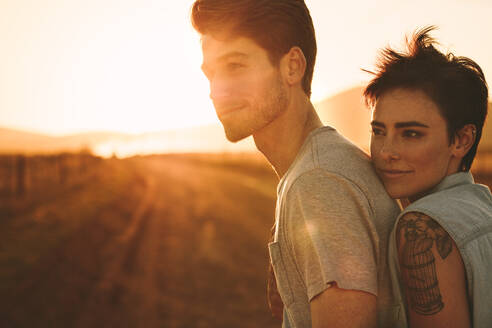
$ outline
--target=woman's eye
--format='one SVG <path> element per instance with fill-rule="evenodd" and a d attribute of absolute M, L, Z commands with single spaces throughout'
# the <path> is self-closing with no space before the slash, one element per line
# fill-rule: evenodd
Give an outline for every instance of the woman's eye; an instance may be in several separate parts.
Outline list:
<path fill-rule="evenodd" d="M 384 133 L 385 132 L 381 129 L 377 128 L 372 128 L 371 130 L 372 134 L 377 135 L 383 135 Z"/>
<path fill-rule="evenodd" d="M 423 135 L 419 132 L 414 130 L 405 130 L 403 133 L 403 135 L 404 137 L 415 138 L 421 137 Z"/>

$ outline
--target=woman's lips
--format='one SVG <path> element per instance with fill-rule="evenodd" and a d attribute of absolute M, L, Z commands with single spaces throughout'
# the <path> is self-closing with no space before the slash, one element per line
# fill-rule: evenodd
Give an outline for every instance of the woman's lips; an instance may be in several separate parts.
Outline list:
<path fill-rule="evenodd" d="M 379 169 L 380 174 L 385 178 L 390 179 L 394 179 L 402 177 L 412 172 L 408 170 L 403 170 L 385 169 Z"/>

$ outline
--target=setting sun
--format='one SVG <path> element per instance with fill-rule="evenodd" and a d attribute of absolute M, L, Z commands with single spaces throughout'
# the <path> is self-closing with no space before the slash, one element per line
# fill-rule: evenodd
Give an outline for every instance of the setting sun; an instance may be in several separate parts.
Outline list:
<path fill-rule="evenodd" d="M 204 124 L 214 122 L 215 116 L 208 98 L 208 86 L 199 69 L 201 59 L 199 39 L 189 23 L 189 9 L 191 1 L 168 2 L 154 1 L 114 3 L 108 1 L 98 2 L 66 2 L 50 0 L 42 3 L 21 1 L 3 1 L 0 7 L 0 14 L 3 27 L 0 32 L 1 39 L 0 86 L 0 125 L 16 127 L 53 134 L 66 134 L 76 132 L 103 130 L 138 133 Z"/>
<path fill-rule="evenodd" d="M 135 0 L 123 1 L 100 0 L 80 1 L 47 0 L 42 2 L 23 0 L 2 0 L 0 7 L 0 127 L 17 129 L 58 136 L 87 132 L 104 131 L 137 134 L 219 124 L 209 97 L 209 86 L 200 69 L 202 58 L 199 37 L 190 24 L 189 17 L 192 0 L 180 1 Z M 443 47 L 475 59 L 482 67 L 487 78 L 492 75 L 491 45 L 479 41 L 478 35 L 492 29 L 492 23 L 487 15 L 492 11 L 492 4 L 483 1 L 467 2 L 463 1 L 396 3 L 387 0 L 368 3 L 364 1 L 330 3 L 319 0 L 306 0 L 314 21 L 318 45 L 318 51 L 312 88 L 312 100 L 316 105 L 335 94 L 366 83 L 370 77 L 361 68 L 371 69 L 380 48 L 401 43 L 405 35 L 424 25 L 433 24 L 440 26 L 435 35 Z M 330 121 L 324 123 L 344 126 L 346 122 Z M 456 25 L 456 17 L 460 17 L 462 24 Z M 420 10 L 421 6 L 428 8 L 423 14 Z M 150 146 L 142 145 L 142 151 Z"/>

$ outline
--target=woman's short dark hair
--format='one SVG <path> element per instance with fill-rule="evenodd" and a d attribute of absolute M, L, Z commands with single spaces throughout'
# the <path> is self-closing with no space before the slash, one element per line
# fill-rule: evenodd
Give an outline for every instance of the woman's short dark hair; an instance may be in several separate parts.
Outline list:
<path fill-rule="evenodd" d="M 191 15 L 191 21 L 194 28 L 201 34 L 210 34 L 214 35 L 226 33 L 231 37 L 247 37 L 253 40 L 260 46 L 266 50 L 273 65 L 277 65 L 283 55 L 289 52 L 292 47 L 297 46 L 302 50 L 306 60 L 306 69 L 301 86 L 308 97 L 311 95 L 311 85 L 317 49 L 313 24 L 310 14 L 303 0 L 196 0 L 193 5 Z"/>
<path fill-rule="evenodd" d="M 476 154 L 487 112 L 488 98 L 488 88 L 483 72 L 477 63 L 466 57 L 455 56 L 451 53 L 443 54 L 434 47 L 435 40 L 428 35 L 436 27 L 430 26 L 415 32 L 412 39 L 407 41 L 408 53 L 401 53 L 389 48 L 382 49 L 376 72 L 370 72 L 375 76 L 364 91 L 364 96 L 368 106 L 373 107 L 379 98 L 388 91 L 398 88 L 422 91 L 436 104 L 440 111 L 441 116 L 445 119 L 449 138 L 452 143 L 457 132 L 468 123 L 476 126 L 476 138 L 472 147 L 463 159 L 459 168 L 463 171 L 468 171 Z"/>

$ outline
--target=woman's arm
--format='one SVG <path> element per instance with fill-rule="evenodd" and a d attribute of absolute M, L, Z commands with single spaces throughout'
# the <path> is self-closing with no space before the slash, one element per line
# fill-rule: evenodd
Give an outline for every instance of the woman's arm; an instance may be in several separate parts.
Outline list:
<path fill-rule="evenodd" d="M 453 240 L 443 228 L 429 216 L 415 212 L 411 212 L 404 215 L 400 220 L 397 227 L 396 241 L 398 249 L 401 280 L 403 284 L 407 300 L 409 321 L 410 327 L 471 327 L 469 306 L 467 296 L 465 271 L 461 256 Z"/>

